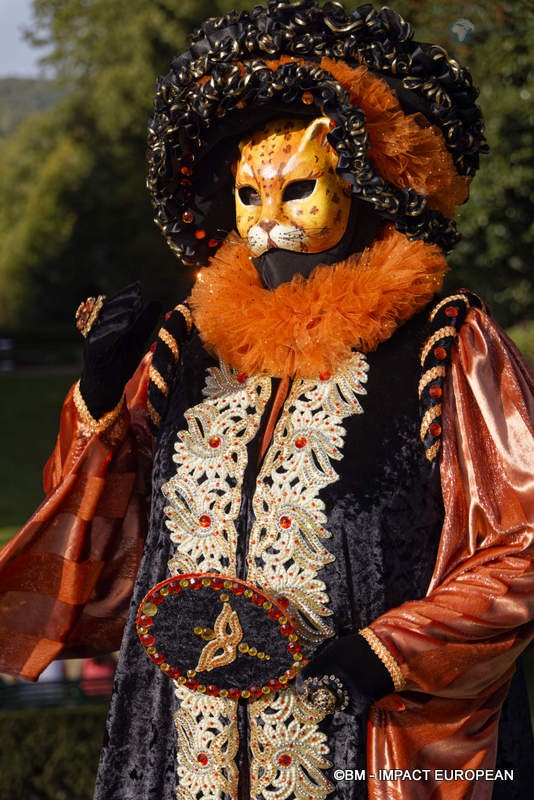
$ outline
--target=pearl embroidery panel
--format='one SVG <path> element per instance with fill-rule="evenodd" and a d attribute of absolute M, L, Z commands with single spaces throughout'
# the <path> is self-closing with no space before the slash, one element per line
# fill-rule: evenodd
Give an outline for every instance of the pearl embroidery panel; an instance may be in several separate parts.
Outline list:
<path fill-rule="evenodd" d="M 265 376 L 241 382 L 231 367 L 222 366 L 209 369 L 204 392 L 205 400 L 186 413 L 187 430 L 178 432 L 173 459 L 177 465 L 176 475 L 161 488 L 169 503 L 165 510 L 171 539 L 176 545 L 176 552 L 169 562 L 170 575 L 199 571 L 214 571 L 234 575 L 237 535 L 234 523 L 240 509 L 242 480 L 247 461 L 247 445 L 256 433 L 271 390 L 271 380 Z"/>
<path fill-rule="evenodd" d="M 342 420 L 351 415 L 364 413 L 357 397 L 367 393 L 363 385 L 367 380 L 368 365 L 363 354 L 356 353 L 346 363 L 343 369 L 334 377 L 327 375 L 320 381 L 296 380 L 284 408 L 258 478 L 253 504 L 256 521 L 251 532 L 248 560 L 248 580 L 272 594 L 285 597 L 289 602 L 288 611 L 304 641 L 313 647 L 334 633 L 324 619 L 331 614 L 325 585 L 317 576 L 322 567 L 335 559 L 322 543 L 332 535 L 327 531 L 324 504 L 319 498 L 320 490 L 339 479 L 331 463 L 341 459 L 345 433 Z"/>
<path fill-rule="evenodd" d="M 180 706 L 174 716 L 178 742 L 177 774 L 178 782 L 176 789 L 176 800 L 219 800 L 223 796 L 237 799 L 238 781 L 238 772 L 235 760 L 239 744 L 239 738 L 237 726 L 237 702 L 225 698 L 202 695 L 191 691 L 184 686 L 176 685 L 175 692 Z"/>
<path fill-rule="evenodd" d="M 322 800 L 333 791 L 333 786 L 325 777 L 323 771 L 331 766 L 326 757 L 329 751 L 326 741 L 326 735 L 319 730 L 318 726 L 324 716 L 297 694 L 293 686 L 276 696 L 275 700 L 261 699 L 253 702 L 250 709 L 251 731 L 250 743 L 252 756 L 251 775 L 251 797 L 268 800 Z"/>

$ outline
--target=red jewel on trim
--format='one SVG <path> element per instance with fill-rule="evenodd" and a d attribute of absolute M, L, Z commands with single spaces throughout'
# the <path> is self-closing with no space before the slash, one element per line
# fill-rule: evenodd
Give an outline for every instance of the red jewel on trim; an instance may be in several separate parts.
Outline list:
<path fill-rule="evenodd" d="M 304 92 L 302 96 L 302 102 L 307 105 L 311 105 L 313 102 L 314 98 L 312 93 L 310 92 Z"/>
<path fill-rule="evenodd" d="M 282 606 L 284 608 L 288 608 L 289 606 L 290 601 L 289 600 L 286 596 L 280 595 L 277 599 L 278 604 Z"/>
<path fill-rule="evenodd" d="M 248 377 L 248 375 L 247 374 L 243 372 L 239 372 L 236 377 L 237 381 L 240 383 L 244 383 L 247 381 Z"/>
<path fill-rule="evenodd" d="M 175 594 L 177 594 L 181 592 L 182 588 L 180 585 L 179 581 L 175 580 L 177 581 L 170 581 L 168 585 L 167 583 L 170 593 Z"/>
<path fill-rule="evenodd" d="M 167 676 L 172 679 L 175 679 L 181 676 L 181 670 L 177 667 L 173 667 L 171 666 L 167 672 Z"/>
<path fill-rule="evenodd" d="M 296 438 L 294 443 L 296 448 L 300 449 L 304 448 L 307 444 L 307 438 L 303 436 L 301 436 Z"/>
<path fill-rule="evenodd" d="M 447 357 L 447 352 L 444 347 L 439 346 L 435 348 L 434 348 L 433 352 L 435 357 L 439 360 L 445 360 Z"/>
<path fill-rule="evenodd" d="M 443 392 L 441 387 L 437 385 L 432 385 L 434 386 L 430 386 L 428 391 L 431 398 L 437 399 L 441 397 Z"/>
<path fill-rule="evenodd" d="M 157 605 L 161 605 L 164 600 L 164 596 L 160 595 L 158 591 L 154 591 L 149 597 L 149 601 L 150 601 Z"/>
<path fill-rule="evenodd" d="M 165 657 L 163 654 L 156 652 L 151 657 L 152 661 L 157 665 L 161 664 L 165 661 Z"/>
<path fill-rule="evenodd" d="M 295 632 L 294 631 L 294 626 L 289 623 L 285 623 L 280 627 L 280 631 L 284 636 L 288 636 Z"/>
<path fill-rule="evenodd" d="M 287 767 L 291 765 L 292 761 L 292 756 L 286 753 L 282 753 L 278 758 L 278 762 L 280 766 Z"/>
<path fill-rule="evenodd" d="M 182 166 L 180 170 L 180 172 L 184 175 L 188 175 L 188 176 L 192 175 L 192 171 L 193 172 L 191 168 L 187 166 Z"/>
<path fill-rule="evenodd" d="M 182 214 L 182 219 L 184 223 L 188 223 L 189 224 L 193 222 L 194 220 L 194 213 L 191 211 L 184 211 Z"/>
<path fill-rule="evenodd" d="M 196 690 L 199 684 L 199 683 L 196 679 L 192 678 L 188 678 L 185 682 L 186 687 L 190 689 L 191 690 Z"/>
<path fill-rule="evenodd" d="M 451 318 L 453 318 L 457 317 L 459 312 L 457 308 L 453 306 L 449 306 L 445 308 L 445 315 Z"/>
<path fill-rule="evenodd" d="M 264 601 L 264 598 L 258 594 L 254 593 L 251 598 L 250 597 L 252 603 L 256 606 L 262 606 Z"/>
<path fill-rule="evenodd" d="M 220 692 L 220 688 L 218 686 L 214 685 L 208 685 L 206 688 L 206 694 L 210 696 L 219 696 Z"/>
<path fill-rule="evenodd" d="M 268 617 L 273 620 L 277 620 L 282 616 L 282 612 L 278 609 L 276 608 L 272 608 L 268 613 Z"/>
<path fill-rule="evenodd" d="M 297 642 L 290 642 L 287 647 L 287 649 L 288 653 L 292 654 L 292 655 L 301 651 L 301 645 Z"/>
<path fill-rule="evenodd" d="M 211 518 L 208 514 L 204 514 L 199 517 L 199 525 L 204 528 L 206 528 L 210 527 L 211 523 Z"/>
<path fill-rule="evenodd" d="M 281 684 L 279 680 L 275 678 L 272 678 L 268 680 L 268 685 L 271 689 L 276 690 L 282 689 L 281 688 Z"/>
<path fill-rule="evenodd" d="M 200 752 L 197 757 L 197 761 L 203 766 L 204 766 L 209 763 L 209 758 L 207 754 L 204 752 Z"/>
<path fill-rule="evenodd" d="M 262 691 L 261 687 L 255 686 L 251 686 L 249 692 L 250 690 L 250 696 L 254 698 L 258 698 L 262 695 Z"/>
<path fill-rule="evenodd" d="M 196 590 L 194 591 L 199 590 L 202 586 L 202 582 L 201 578 L 190 578 L 189 581 L 189 585 L 191 589 Z"/>
<path fill-rule="evenodd" d="M 206 231 L 202 229 L 197 229 L 194 233 L 195 238 L 199 240 L 204 239 L 206 236 Z"/>
<path fill-rule="evenodd" d="M 231 591 L 234 595 L 239 596 L 243 595 L 243 594 L 245 590 L 245 586 L 242 584 L 235 582 L 233 582 L 231 587 Z"/>
<path fill-rule="evenodd" d="M 235 700 L 239 699 L 241 695 L 241 692 L 239 688 L 235 687 L 230 687 L 228 690 L 228 697 Z"/>
<path fill-rule="evenodd" d="M 280 517 L 279 522 L 280 526 L 284 529 L 286 529 L 290 528 L 292 520 L 289 516 L 284 515 Z"/>
<path fill-rule="evenodd" d="M 209 444 L 210 448 L 215 449 L 219 447 L 221 445 L 222 441 L 220 437 L 218 436 L 212 436 L 209 440 Z"/>
<path fill-rule="evenodd" d="M 141 615 L 139 618 L 139 624 L 143 627 L 150 627 L 153 623 L 153 618 L 147 615 Z"/>
<path fill-rule="evenodd" d="M 441 426 L 438 422 L 434 422 L 429 426 L 429 430 L 432 436 L 437 437 L 441 434 L 442 430 Z"/>
<path fill-rule="evenodd" d="M 217 247 L 220 243 L 219 241 L 214 239 L 210 239 L 208 242 L 208 246 L 209 248 L 213 248 Z"/>
<path fill-rule="evenodd" d="M 141 640 L 142 644 L 146 647 L 148 647 L 154 644 L 155 644 L 155 637 L 151 634 L 144 634 L 141 638 Z"/>

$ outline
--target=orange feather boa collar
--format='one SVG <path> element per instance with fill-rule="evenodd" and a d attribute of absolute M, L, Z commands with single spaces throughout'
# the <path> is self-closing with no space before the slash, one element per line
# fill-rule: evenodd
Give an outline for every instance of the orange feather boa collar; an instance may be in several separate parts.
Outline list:
<path fill-rule="evenodd" d="M 207 349 L 236 369 L 250 375 L 262 373 L 275 377 L 314 377 L 326 371 L 333 374 L 354 348 L 367 353 L 391 336 L 398 327 L 426 305 L 441 287 L 444 274 L 448 268 L 444 257 L 437 246 L 419 241 L 411 241 L 389 225 L 381 236 L 361 253 L 332 266 L 317 266 L 308 279 L 298 276 L 270 291 L 264 288 L 252 263 L 248 247 L 240 240 L 227 241 L 201 272 L 193 288 L 190 301 L 194 322 Z"/>

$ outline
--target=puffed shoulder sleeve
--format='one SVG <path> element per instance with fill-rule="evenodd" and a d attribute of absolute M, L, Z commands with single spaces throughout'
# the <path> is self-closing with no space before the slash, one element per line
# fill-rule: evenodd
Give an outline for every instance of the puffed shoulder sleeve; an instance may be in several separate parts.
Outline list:
<path fill-rule="evenodd" d="M 94 421 L 86 411 L 75 386 L 68 394 L 63 407 L 57 444 L 44 470 L 45 500 L 21 531 L 0 551 L 0 671 L 34 680 L 51 661 L 57 658 L 89 656 L 118 649 L 146 533 L 153 438 L 148 424 L 147 391 L 151 354 L 147 354 L 128 384 L 121 404 L 106 419 Z"/>
<path fill-rule="evenodd" d="M 422 599 L 404 604 L 380 616 L 367 630 L 377 652 L 382 650 L 402 674 L 402 688 L 446 698 L 473 698 L 488 693 L 511 677 L 516 659 L 534 635 L 534 430 L 534 382 L 516 349 L 501 330 L 480 310 L 472 308 L 456 340 L 445 391 L 443 410 L 443 441 L 440 465 L 445 518 L 436 565 L 428 594 Z"/>

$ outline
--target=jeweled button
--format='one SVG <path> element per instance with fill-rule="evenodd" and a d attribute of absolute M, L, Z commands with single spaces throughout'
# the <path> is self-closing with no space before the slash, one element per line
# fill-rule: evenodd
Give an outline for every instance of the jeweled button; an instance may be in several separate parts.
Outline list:
<path fill-rule="evenodd" d="M 453 306 L 447 306 L 445 310 L 445 315 L 451 318 L 453 318 L 457 317 L 459 312 L 457 308 Z"/>
<path fill-rule="evenodd" d="M 199 240 L 204 239 L 206 236 L 206 231 L 202 229 L 197 229 L 194 233 L 195 238 Z"/>
<path fill-rule="evenodd" d="M 222 441 L 220 437 L 218 436 L 212 436 L 209 440 L 209 445 L 212 449 L 216 449 L 221 446 Z"/>
<path fill-rule="evenodd" d="M 194 213 L 191 211 L 184 211 L 182 214 L 182 221 L 188 224 L 192 223 L 194 220 Z"/>
<path fill-rule="evenodd" d="M 435 386 L 430 386 L 428 391 L 429 395 L 434 399 L 437 399 L 441 397 L 443 393 L 442 388 L 437 385 L 433 385 Z"/>
<path fill-rule="evenodd" d="M 303 436 L 300 436 L 296 438 L 294 443 L 296 448 L 300 449 L 304 448 L 307 444 L 307 438 Z"/>
<path fill-rule="evenodd" d="M 203 766 L 207 765 L 209 761 L 209 756 L 204 752 L 200 752 L 197 757 L 197 761 Z"/>
<path fill-rule="evenodd" d="M 433 352 L 435 357 L 439 360 L 445 360 L 447 356 L 447 352 L 444 347 L 439 346 L 439 347 L 434 348 Z"/>
<path fill-rule="evenodd" d="M 429 426 L 429 430 L 432 436 L 437 437 L 441 434 L 442 430 L 441 426 L 438 422 L 434 422 Z"/>
<path fill-rule="evenodd" d="M 211 523 L 211 518 L 208 514 L 204 514 L 199 517 L 199 525 L 204 528 L 206 528 L 210 527 Z"/>
<path fill-rule="evenodd" d="M 292 521 L 290 517 L 286 515 L 284 515 L 280 517 L 279 522 L 280 526 L 284 529 L 286 529 L 290 528 L 291 524 Z"/>
<path fill-rule="evenodd" d="M 287 767 L 291 765 L 292 761 L 292 756 L 286 753 L 282 753 L 278 758 L 278 763 L 280 766 Z"/>
<path fill-rule="evenodd" d="M 313 103 L 314 97 L 312 93 L 310 92 L 304 92 L 302 96 L 302 102 L 307 105 L 311 105 Z"/>

